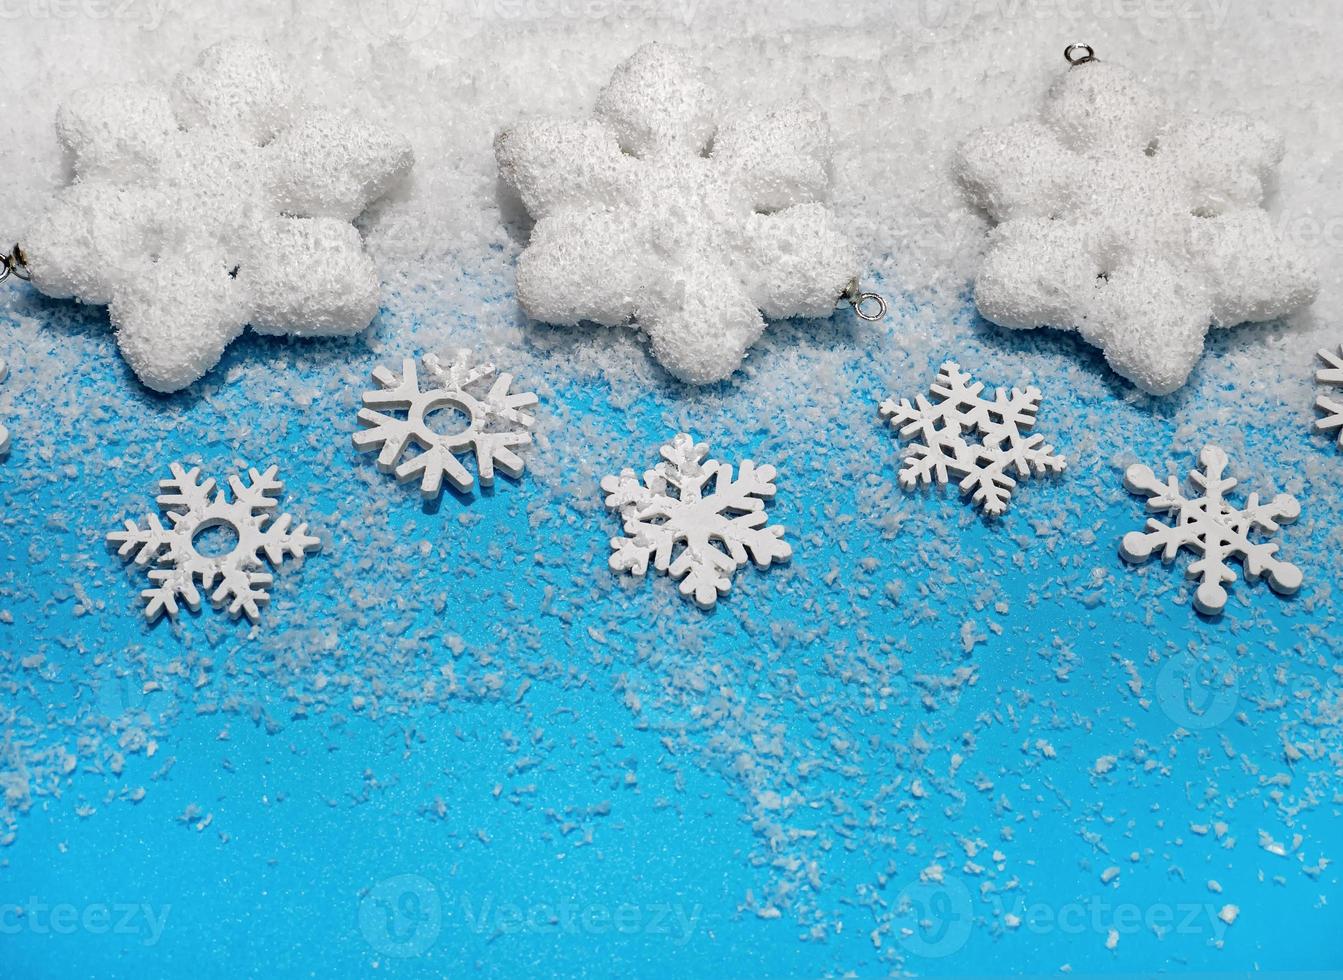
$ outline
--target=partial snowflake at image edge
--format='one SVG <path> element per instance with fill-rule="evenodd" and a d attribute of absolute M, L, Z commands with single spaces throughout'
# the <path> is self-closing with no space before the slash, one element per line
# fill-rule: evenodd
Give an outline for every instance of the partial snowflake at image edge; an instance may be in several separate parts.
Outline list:
<path fill-rule="evenodd" d="M 1120 551 L 1124 559 L 1133 564 L 1143 563 L 1160 550 L 1163 562 L 1170 565 L 1183 548 L 1200 556 L 1187 569 L 1188 578 L 1200 580 L 1194 599 L 1196 609 L 1207 616 L 1222 614 L 1229 597 L 1225 586 L 1238 578 L 1228 559 L 1239 559 L 1247 582 L 1253 584 L 1266 575 L 1271 589 L 1282 595 L 1294 595 L 1304 582 L 1301 568 L 1275 558 L 1280 546 L 1275 542 L 1254 543 L 1249 535 L 1257 529 L 1270 536 L 1300 516 L 1300 505 L 1294 497 L 1281 493 L 1267 504 L 1261 504 L 1258 492 L 1250 494 L 1244 508 L 1236 509 L 1226 503 L 1226 495 L 1238 485 L 1234 478 L 1222 478 L 1230 459 L 1222 448 L 1208 444 L 1199 455 L 1200 468 L 1190 472 L 1190 479 L 1204 495 L 1190 499 L 1184 496 L 1179 479 L 1173 475 L 1162 483 L 1148 466 L 1138 464 L 1128 467 L 1124 483 L 1129 492 L 1148 497 L 1148 510 L 1173 516 L 1174 525 L 1150 517 L 1145 531 L 1132 531 L 1123 538 Z"/>
<path fill-rule="evenodd" d="M 1317 408 L 1328 414 L 1316 422 L 1316 429 L 1321 432 L 1328 433 L 1338 430 L 1338 445 L 1343 448 L 1343 400 L 1338 400 L 1322 394 L 1317 399 Z M 1329 366 L 1317 372 L 1316 379 L 1321 384 L 1329 384 L 1337 387 L 1343 395 L 1343 346 L 1338 355 L 1326 349 L 1319 352 L 1319 358 Z"/>
<path fill-rule="evenodd" d="M 679 581 L 681 595 L 692 598 L 703 609 L 711 609 L 730 588 L 733 574 L 750 559 L 761 568 L 791 559 L 792 547 L 782 539 L 786 530 L 782 525 L 769 525 L 764 503 L 775 495 L 776 468 L 770 465 L 757 466 L 750 460 L 743 461 L 735 479 L 732 465 L 708 458 L 708 443 L 695 443 L 689 434 L 681 433 L 659 449 L 664 460 L 643 474 L 642 483 L 631 468 L 601 480 L 607 509 L 619 512 L 626 536 L 611 538 L 610 569 L 643 577 L 651 559 L 655 570 Z M 711 482 L 712 493 L 704 493 Z"/>
<path fill-rule="evenodd" d="M 362 452 L 378 451 L 377 466 L 382 472 L 394 474 L 400 483 L 420 478 L 421 495 L 428 500 L 440 496 L 444 476 L 462 493 L 472 491 L 476 480 L 457 457 L 474 451 L 480 483 L 492 486 L 496 466 L 514 479 L 520 477 L 526 464 L 513 450 L 531 443 L 535 418 L 524 410 L 539 404 L 534 391 L 512 393 L 513 375 L 499 372 L 491 362 L 473 366 L 469 352 L 459 349 L 446 366 L 432 353 L 421 358 L 433 386 L 423 391 L 414 359 L 404 358 L 400 376 L 380 365 L 372 374 L 380 388 L 365 393 L 358 420 L 364 428 L 352 436 L 354 447 Z M 442 408 L 454 411 L 467 418 L 466 426 L 455 432 L 439 433 L 426 420 Z M 423 451 L 404 461 L 400 461 L 413 444 Z M 406 418 L 394 417 L 379 409 L 406 413 Z"/>
<path fill-rule="evenodd" d="M 209 591 L 211 603 L 236 618 L 244 613 L 253 623 L 259 619 L 260 607 L 269 601 L 268 588 L 274 580 L 262 558 L 277 569 L 289 557 L 299 558 L 320 548 L 318 539 L 308 534 L 306 522 L 291 529 L 291 514 L 275 514 L 284 486 L 277 478 L 278 466 L 272 466 L 263 473 L 250 469 L 247 482 L 235 475 L 228 478 L 233 500 L 211 479 L 200 482 L 201 468 L 170 464 L 171 477 L 161 481 L 157 503 L 170 522 L 166 528 L 153 513 L 145 518 L 144 527 L 128 519 L 123 530 L 110 533 L 106 539 L 120 557 L 148 570 L 148 576 L 155 585 L 140 594 L 146 602 L 144 616 L 152 622 L 165 612 L 170 618 L 177 616 L 179 596 L 193 612 L 200 608 L 201 598 L 196 582 Z M 237 541 L 229 551 L 213 556 L 198 552 L 195 542 L 201 533 L 220 526 L 236 535 Z"/>
<path fill-rule="evenodd" d="M 906 399 L 888 399 L 880 404 L 879 413 L 908 445 L 898 480 L 906 491 L 935 481 L 944 486 L 952 475 L 958 476 L 960 489 L 989 516 L 1001 516 L 1007 509 L 1019 478 L 1062 473 L 1067 467 L 1066 457 L 1056 454 L 1043 435 L 1027 432 L 1034 426 L 1042 395 L 1037 388 L 997 390 L 991 399 L 981 396 L 985 386 L 961 370 L 955 361 L 946 361 L 931 388 L 932 400 L 920 393 L 913 405 Z M 970 442 L 965 436 L 973 433 L 979 441 Z"/>

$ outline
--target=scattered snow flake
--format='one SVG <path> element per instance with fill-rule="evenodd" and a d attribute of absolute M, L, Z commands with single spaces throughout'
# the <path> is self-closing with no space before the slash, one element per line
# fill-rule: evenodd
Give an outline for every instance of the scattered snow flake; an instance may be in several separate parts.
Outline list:
<path fill-rule="evenodd" d="M 1149 497 L 1148 510 L 1174 516 L 1173 525 L 1149 517 L 1146 531 L 1132 531 L 1123 538 L 1120 554 L 1131 563 L 1144 562 L 1160 549 L 1164 562 L 1171 563 L 1179 551 L 1186 548 L 1200 556 L 1188 566 L 1188 577 L 1201 580 L 1195 595 L 1195 607 L 1206 615 L 1216 615 L 1223 611 L 1229 596 L 1223 585 L 1236 581 L 1235 571 L 1227 564 L 1227 559 L 1240 559 L 1247 582 L 1254 583 L 1266 574 L 1271 587 L 1280 594 L 1290 595 L 1299 590 L 1304 576 L 1297 566 L 1277 559 L 1278 543 L 1252 543 L 1250 533 L 1257 529 L 1271 535 L 1300 516 L 1300 505 L 1294 497 L 1283 493 L 1263 505 L 1257 493 L 1250 495 L 1245 507 L 1237 510 L 1226 502 L 1226 495 L 1238 485 L 1236 480 L 1222 477 L 1230 459 L 1221 448 L 1209 444 L 1200 452 L 1200 470 L 1191 471 L 1190 478 L 1203 495 L 1192 499 L 1186 498 L 1175 475 L 1162 483 L 1148 466 L 1135 464 L 1126 471 L 1125 484 L 1130 492 Z"/>
<path fill-rule="evenodd" d="M 523 121 L 499 133 L 494 150 L 502 179 L 516 189 L 536 225 L 517 265 L 517 293 L 524 308 L 537 320 L 564 325 L 588 321 L 615 327 L 633 323 L 648 336 L 655 358 L 677 378 L 697 385 L 722 380 L 736 370 L 765 327 L 764 317 L 828 317 L 861 268 L 828 205 L 832 140 L 826 116 L 811 101 L 800 101 L 770 110 L 728 106 L 705 84 L 693 52 L 662 44 L 648 44 L 618 66 L 597 100 L 593 119 L 579 120 L 540 118 Z"/>
<path fill-rule="evenodd" d="M 307 533 L 306 522 L 291 529 L 292 517 L 288 514 L 274 514 L 284 485 L 276 478 L 278 467 L 272 466 L 262 474 L 252 468 L 246 482 L 236 475 L 229 477 L 232 499 L 210 479 L 201 482 L 199 466 L 188 469 L 173 462 L 170 477 L 160 482 L 159 507 L 170 520 L 167 528 L 151 513 L 142 526 L 127 519 L 124 530 L 110 533 L 107 539 L 121 557 L 142 567 L 149 566 L 148 576 L 155 586 L 140 593 L 146 601 L 145 616 L 151 622 L 165 611 L 171 618 L 177 614 L 179 595 L 193 612 L 201 607 L 197 581 L 209 591 L 212 603 L 235 617 L 244 612 L 253 622 L 259 618 L 259 606 L 267 602 L 273 579 L 261 557 L 277 568 L 287 557 L 298 557 L 318 549 L 320 541 Z M 216 555 L 202 554 L 196 547 L 198 536 L 212 528 L 224 528 L 237 538 L 229 551 Z"/>
<path fill-rule="evenodd" d="M 10 435 L 8 429 L 0 422 L 0 456 L 4 456 L 8 452 L 10 445 Z M 2 382 L 7 378 L 8 372 L 8 366 L 5 360 L 0 359 L 0 382 Z"/>
<path fill-rule="evenodd" d="M 991 399 L 982 395 L 984 384 L 974 381 L 953 361 L 944 362 L 931 389 L 933 400 L 920 394 L 915 401 L 888 399 L 880 405 L 880 413 L 903 439 L 910 441 L 898 479 L 906 489 L 935 481 L 944 485 L 952 474 L 960 479 L 960 488 L 990 516 L 1005 513 L 1018 478 L 1064 471 L 1066 462 L 1040 434 L 1028 434 L 1034 424 L 1042 395 L 1036 388 L 998 390 Z M 977 443 L 965 438 L 972 433 L 978 437 Z"/>
<path fill-rule="evenodd" d="M 513 375 L 497 372 L 493 363 L 472 366 L 468 352 L 459 350 L 445 367 L 434 354 L 421 359 L 432 380 L 427 390 L 422 390 L 414 359 L 404 359 L 400 376 L 380 365 L 372 374 L 380 388 L 365 393 L 358 419 L 365 428 L 353 435 L 354 446 L 361 451 L 380 450 L 376 465 L 384 472 L 393 472 L 402 483 L 419 477 L 422 496 L 429 500 L 440 495 L 444 475 L 463 493 L 473 488 L 475 479 L 456 456 L 474 452 L 481 484 L 492 485 L 496 466 L 510 476 L 520 477 L 525 464 L 513 449 L 530 443 L 534 417 L 525 411 L 539 403 L 534 392 L 510 393 Z M 400 459 L 413 444 L 423 451 L 400 463 Z M 442 409 L 457 417 L 456 423 L 444 425 Z M 398 412 L 394 417 L 379 409 Z"/>
<path fill-rule="evenodd" d="M 259 333 L 304 336 L 350 335 L 365 329 L 379 307 L 379 276 L 352 221 L 411 168 L 413 155 L 406 140 L 345 112 L 303 108 L 287 71 L 261 43 L 236 38 L 213 45 L 169 87 L 139 84 L 88 88 L 73 94 L 56 113 L 57 135 L 73 161 L 74 179 L 23 235 L 32 284 L 47 295 L 107 306 L 120 351 L 144 385 L 169 393 L 187 386 L 209 371 L 248 324 Z"/>
<path fill-rule="evenodd" d="M 1178 113 L 1121 66 L 1095 61 L 1067 70 L 1051 88 L 1038 117 L 975 134 L 961 146 L 953 169 L 969 197 L 995 224 L 974 292 L 978 309 L 988 320 L 1010 329 L 1071 328 L 1102 351 L 1113 369 L 1150 394 L 1167 394 L 1182 387 L 1201 355 L 1208 328 L 1277 319 L 1313 301 L 1319 281 L 1310 258 L 1277 233 L 1261 203 L 1285 150 L 1282 138 L 1267 125 L 1235 114 Z"/>
<path fill-rule="evenodd" d="M 620 512 L 626 536 L 611 538 L 610 568 L 640 576 L 646 573 L 651 556 L 655 569 L 681 581 L 680 591 L 707 610 L 729 589 L 731 577 L 750 557 L 761 568 L 790 559 L 792 548 L 783 540 L 784 526 L 769 525 L 764 503 L 775 495 L 775 467 L 744 461 L 734 479 L 732 465 L 706 458 L 710 448 L 682 433 L 659 449 L 664 460 L 643 474 L 642 483 L 631 468 L 602 480 L 606 508 Z M 673 553 L 678 545 L 683 546 L 673 561 Z"/>
<path fill-rule="evenodd" d="M 1320 394 L 1317 401 L 1317 408 L 1329 414 L 1316 422 L 1316 428 L 1322 432 L 1338 431 L 1339 446 L 1343 448 L 1343 401 Z M 1340 348 L 1340 354 L 1336 355 L 1328 350 L 1321 350 L 1318 355 L 1330 367 L 1317 371 L 1317 381 L 1322 384 L 1331 384 L 1343 391 L 1343 348 Z"/>
<path fill-rule="evenodd" d="M 1237 919 L 1240 912 L 1239 906 L 1228 903 L 1223 906 L 1218 914 L 1219 918 L 1228 925 L 1234 924 Z"/>

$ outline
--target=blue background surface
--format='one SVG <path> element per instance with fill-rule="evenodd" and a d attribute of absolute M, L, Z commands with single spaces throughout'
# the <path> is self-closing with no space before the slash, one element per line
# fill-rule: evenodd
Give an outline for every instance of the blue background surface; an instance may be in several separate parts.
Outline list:
<path fill-rule="evenodd" d="M 1343 454 L 1309 430 L 1310 401 L 1287 405 L 1273 386 L 1229 388 L 1201 370 L 1188 392 L 1160 403 L 1132 395 L 1088 348 L 1061 335 L 1004 336 L 965 312 L 938 350 L 903 350 L 900 309 L 887 324 L 774 325 L 745 382 L 696 393 L 662 380 L 649 391 L 568 368 L 566 338 L 521 330 L 514 370 L 541 392 L 544 421 L 523 478 L 427 507 L 348 447 L 358 393 L 373 365 L 471 336 L 473 319 L 451 312 L 432 325 L 383 313 L 369 338 L 318 344 L 246 337 L 201 387 L 166 400 L 139 390 L 116 355 L 104 313 L 15 291 L 8 299 L 10 459 L 0 466 L 0 639 L 8 703 L 5 784 L 27 772 L 13 840 L 0 851 L 0 961 L 9 976 L 525 976 L 920 974 L 1304 971 L 1343 970 L 1338 864 L 1306 872 L 1343 845 L 1341 647 L 1337 605 Z M 194 458 L 222 483 L 238 461 L 281 465 L 288 509 L 324 534 L 324 552 L 281 572 L 257 630 L 210 610 L 146 628 L 136 598 L 142 585 L 101 543 L 121 518 L 150 512 L 156 482 L 173 459 Z M 659 443 L 687 425 L 723 459 L 773 461 L 781 471 L 771 519 L 788 526 L 795 557 L 786 568 L 741 570 L 728 597 L 707 615 L 680 599 L 668 580 L 620 581 L 604 565 L 615 519 L 602 511 L 596 483 L 605 472 L 653 464 Z M 1282 534 L 1285 554 L 1308 569 L 1306 588 L 1290 601 L 1239 581 L 1221 621 L 1195 614 L 1180 567 L 1125 568 L 1116 546 L 1144 510 L 1120 485 L 1128 461 L 1187 471 L 1205 437 L 1226 446 L 1243 490 L 1296 492 L 1306 515 Z M 897 442 L 875 417 L 880 398 L 923 391 L 948 355 L 991 385 L 1034 381 L 1046 391 L 1039 427 L 1071 461 L 1066 476 L 1024 483 L 1005 519 L 985 522 L 952 491 L 906 494 L 896 485 Z M 757 398 L 763 382 L 799 384 L 785 415 L 770 415 Z M 1210 344 L 1211 364 L 1258 340 L 1248 331 Z M 1226 902 L 1241 909 L 1234 926 L 1215 917 Z"/>

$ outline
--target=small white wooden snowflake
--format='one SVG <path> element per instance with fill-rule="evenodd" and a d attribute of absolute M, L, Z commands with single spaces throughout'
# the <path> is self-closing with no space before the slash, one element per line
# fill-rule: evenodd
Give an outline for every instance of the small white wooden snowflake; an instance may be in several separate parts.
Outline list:
<path fill-rule="evenodd" d="M 143 527 L 128 519 L 123 530 L 110 533 L 106 538 L 124 560 L 133 560 L 137 566 L 152 566 L 147 573 L 154 586 L 140 594 L 146 601 L 144 615 L 151 622 L 163 613 L 176 617 L 179 595 L 193 612 L 201 607 L 201 596 L 195 583 L 210 591 L 211 602 L 235 618 L 244 613 L 254 622 L 259 618 L 259 607 L 267 602 L 273 578 L 262 558 L 278 568 L 287 557 L 298 557 L 320 548 L 318 539 L 308 534 L 306 522 L 291 529 L 292 516 L 274 513 L 284 486 L 276 477 L 279 468 L 274 465 L 263 473 L 250 469 L 247 481 L 235 475 L 229 478 L 232 499 L 210 479 L 200 482 L 200 468 L 172 463 L 170 478 L 161 481 L 157 503 L 171 523 L 165 528 L 154 514 L 147 516 Z M 201 553 L 201 535 L 220 527 L 237 539 L 231 548 L 218 554 Z"/>
<path fill-rule="evenodd" d="M 0 424 L 0 456 L 4 456 L 8 451 L 10 447 L 10 436 L 9 431 L 4 424 Z M 8 374 L 8 366 L 5 360 L 0 359 L 0 382 L 4 382 Z"/>
<path fill-rule="evenodd" d="M 611 538 L 610 568 L 643 577 L 651 559 L 656 570 L 680 581 L 680 592 L 709 609 L 729 590 L 733 574 L 751 558 L 761 568 L 790 559 L 792 551 L 781 525 L 769 525 L 764 502 L 774 496 L 776 469 L 770 465 L 759 466 L 744 460 L 735 479 L 732 465 L 706 458 L 710 447 L 683 433 L 659 449 L 664 461 L 644 473 L 642 483 L 631 468 L 602 480 L 606 507 L 620 513 L 626 536 Z"/>
<path fill-rule="evenodd" d="M 1343 401 L 1338 400 L 1321 394 L 1317 401 L 1317 408 L 1329 414 L 1316 422 L 1316 428 L 1322 432 L 1338 431 L 1339 446 L 1343 448 Z M 1322 384 L 1331 384 L 1343 390 L 1343 347 L 1338 356 L 1327 350 L 1321 350 L 1318 355 L 1328 365 L 1328 369 L 1322 369 L 1317 372 L 1317 381 Z"/>
<path fill-rule="evenodd" d="M 1200 580 L 1194 599 L 1195 608 L 1207 615 L 1220 615 L 1229 599 L 1225 586 L 1238 578 L 1228 561 L 1240 560 L 1246 580 L 1253 584 L 1266 575 L 1271 587 L 1281 595 L 1296 594 L 1304 581 L 1301 568 L 1275 558 L 1280 546 L 1274 542 L 1256 543 L 1249 538 L 1255 529 L 1271 535 L 1300 516 L 1300 505 L 1294 497 L 1282 493 L 1264 505 L 1256 492 L 1250 495 L 1244 508 L 1236 509 L 1226 502 L 1227 494 L 1237 486 L 1236 479 L 1222 477 L 1230 460 L 1223 449 L 1209 444 L 1200 452 L 1200 470 L 1191 471 L 1190 478 L 1203 495 L 1187 499 L 1175 475 L 1162 483 L 1146 465 L 1136 464 L 1126 470 L 1125 485 L 1130 492 L 1149 497 L 1148 510 L 1173 516 L 1173 525 L 1151 518 L 1145 531 L 1128 532 L 1121 542 L 1121 555 L 1131 563 L 1141 563 L 1160 550 L 1165 563 L 1171 563 L 1182 548 L 1201 556 L 1189 564 L 1188 577 Z"/>
<path fill-rule="evenodd" d="M 446 367 L 433 353 L 421 359 L 431 379 L 430 388 L 422 390 L 414 359 L 404 358 L 400 376 L 380 365 L 372 374 L 380 389 L 366 392 L 358 419 L 365 428 L 353 435 L 353 445 L 361 451 L 380 450 L 376 465 L 384 472 L 393 472 L 402 483 L 419 477 L 424 499 L 439 497 L 444 475 L 463 493 L 472 489 L 475 479 L 456 456 L 474 452 L 481 484 L 493 484 L 495 466 L 514 478 L 521 475 L 525 462 L 512 450 L 530 443 L 534 417 L 525 411 L 539 403 L 534 392 L 510 393 L 513 375 L 497 372 L 494 364 L 471 365 L 469 353 L 460 349 Z M 401 458 L 413 445 L 423 451 L 401 463 Z M 399 412 L 395 417 L 379 409 Z"/>
<path fill-rule="evenodd" d="M 960 370 L 954 361 L 944 363 L 931 389 L 933 400 L 920 394 L 915 401 L 888 399 L 880 405 L 880 413 L 904 440 L 913 440 L 905 451 L 899 481 L 907 490 L 922 484 L 946 484 L 950 476 L 957 476 L 963 494 L 973 494 L 973 501 L 992 517 L 1006 511 L 1018 478 L 1065 471 L 1067 463 L 1040 434 L 1028 433 L 1034 425 L 1042 394 L 1036 388 L 1000 390 L 991 399 L 983 396 L 984 385 Z"/>

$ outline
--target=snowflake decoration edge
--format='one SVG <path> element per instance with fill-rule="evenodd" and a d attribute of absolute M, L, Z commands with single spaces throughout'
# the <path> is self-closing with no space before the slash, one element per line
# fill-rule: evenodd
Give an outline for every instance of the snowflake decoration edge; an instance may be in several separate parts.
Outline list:
<path fill-rule="evenodd" d="M 678 592 L 707 612 L 730 590 L 735 574 L 750 560 L 761 570 L 792 560 L 792 545 L 784 540 L 786 525 L 769 523 L 765 504 L 776 495 L 777 470 L 772 464 L 756 465 L 753 460 L 743 459 L 734 477 L 732 464 L 709 458 L 708 442 L 696 443 L 689 433 L 681 432 L 659 447 L 660 462 L 639 477 L 631 467 L 601 479 L 605 507 L 619 516 L 624 534 L 608 539 L 612 551 L 607 564 L 612 571 L 644 578 L 651 562 L 655 571 L 678 583 Z M 712 482 L 713 492 L 703 491 Z"/>
<path fill-rule="evenodd" d="M 1339 447 L 1343 449 L 1343 400 L 1336 400 L 1324 394 L 1320 394 L 1316 401 L 1316 408 L 1326 413 L 1326 417 L 1316 420 L 1314 429 L 1325 434 L 1338 430 L 1337 440 Z M 1333 385 L 1339 388 L 1341 396 L 1343 396 L 1343 345 L 1336 355 L 1329 349 L 1321 349 L 1317 355 L 1327 366 L 1316 371 L 1316 383 Z"/>
<path fill-rule="evenodd" d="M 1234 508 L 1227 503 L 1225 496 L 1239 485 L 1235 478 L 1223 478 L 1231 459 L 1222 447 L 1209 443 L 1200 451 L 1196 468 L 1189 471 L 1186 479 L 1204 492 L 1204 497 L 1185 497 L 1185 481 L 1173 473 L 1163 482 L 1147 464 L 1134 463 L 1125 470 L 1124 487 L 1133 495 L 1147 497 L 1146 508 L 1149 516 L 1144 530 L 1126 532 L 1120 543 L 1120 556 L 1131 565 L 1141 565 L 1159 552 L 1164 565 L 1172 565 L 1181 551 L 1188 550 L 1196 556 L 1186 570 L 1186 578 L 1200 581 L 1194 596 L 1195 609 L 1211 618 L 1222 614 L 1230 597 L 1225 587 L 1239 578 L 1227 560 L 1240 562 L 1245 583 L 1252 586 L 1265 577 L 1273 591 L 1286 597 L 1297 593 L 1305 581 L 1301 567 L 1276 557 L 1282 545 L 1276 540 L 1252 541 L 1249 533 L 1258 530 L 1271 538 L 1284 526 L 1296 522 L 1302 513 L 1298 499 L 1282 492 L 1263 505 L 1258 492 L 1249 493 L 1244 507 Z M 1162 514 L 1175 518 L 1172 525 L 1156 518 Z"/>

